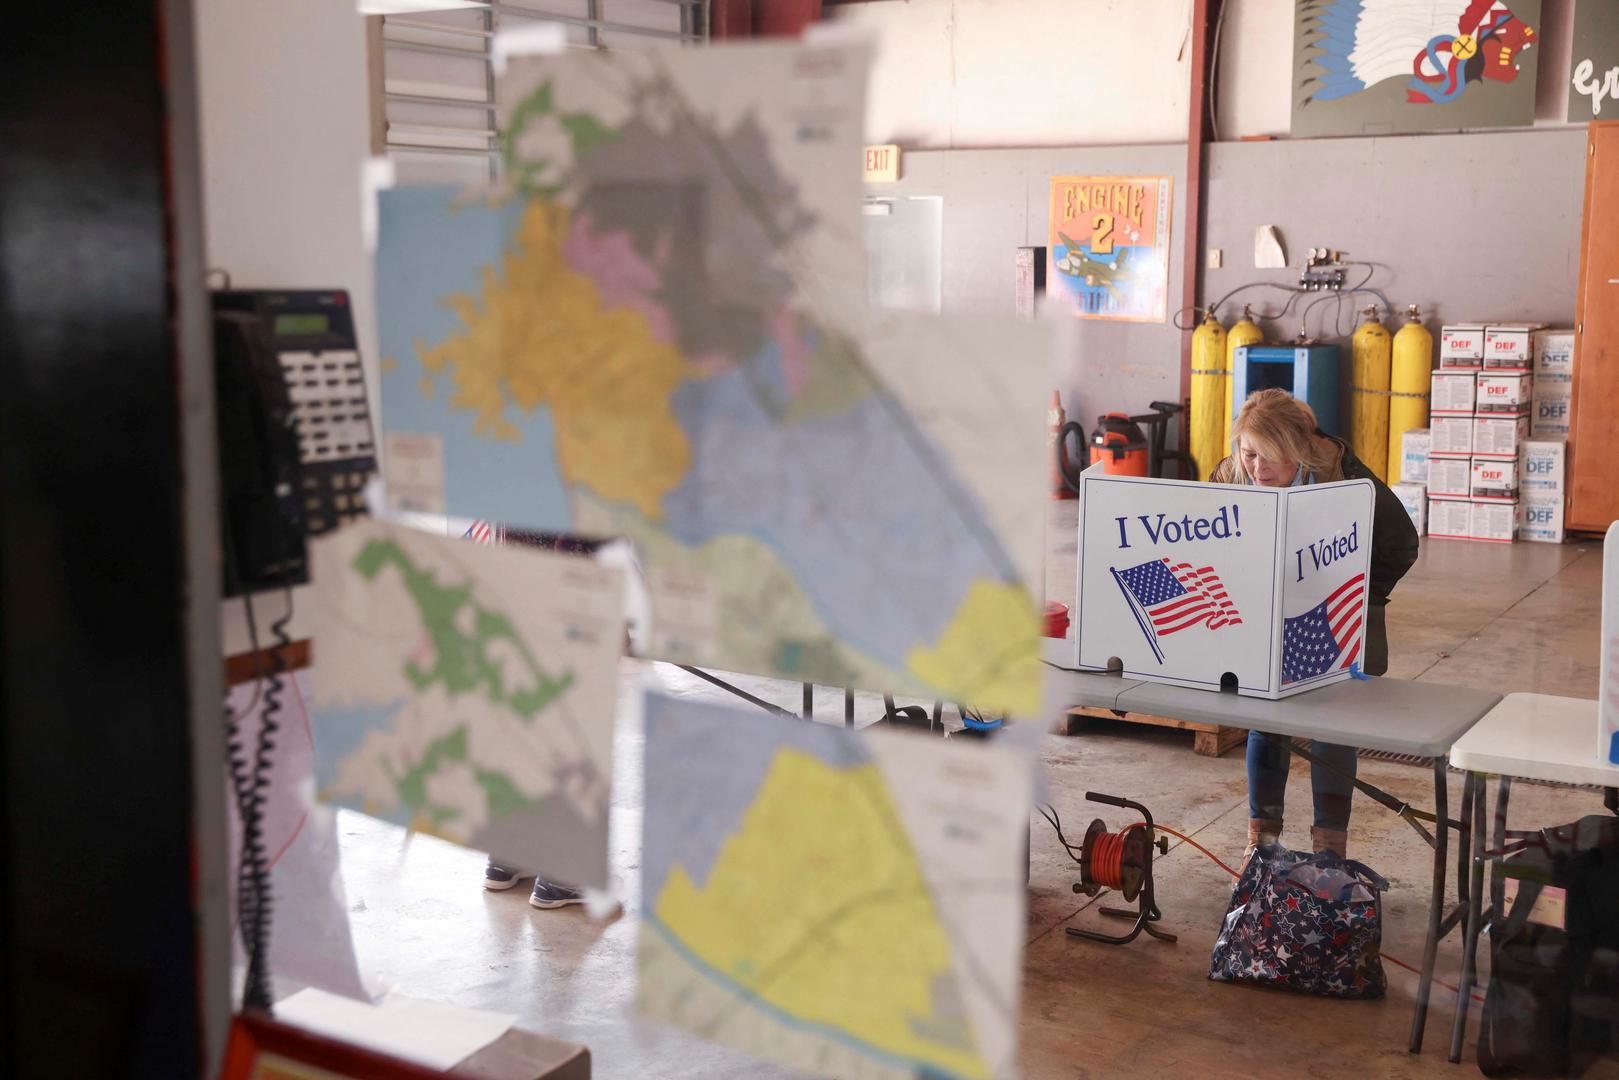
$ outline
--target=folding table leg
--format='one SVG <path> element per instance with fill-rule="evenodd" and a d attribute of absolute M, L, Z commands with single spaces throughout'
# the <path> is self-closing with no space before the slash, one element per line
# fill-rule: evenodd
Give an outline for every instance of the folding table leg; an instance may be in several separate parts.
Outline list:
<path fill-rule="evenodd" d="M 802 718 L 806 720 L 813 720 L 814 704 L 813 700 L 814 694 L 814 684 L 805 682 L 802 686 Z"/>
<path fill-rule="evenodd" d="M 1464 808 L 1471 802 L 1471 819 L 1464 810 L 1463 820 L 1470 823 L 1466 846 L 1470 862 L 1468 873 L 1470 882 L 1464 931 L 1463 958 L 1449 1058 L 1452 1063 L 1460 1062 L 1464 1042 L 1472 989 L 1476 975 L 1476 951 L 1482 923 L 1483 906 L 1484 834 L 1485 830 L 1487 782 L 1485 776 L 1470 770 L 1466 775 L 1463 787 L 1474 795 L 1472 801 L 1464 794 Z"/>
<path fill-rule="evenodd" d="M 850 728 L 854 728 L 854 691 L 850 688 L 846 688 L 844 700 L 844 719 L 845 727 Z"/>
<path fill-rule="evenodd" d="M 1435 830 L 1432 893 L 1430 901 L 1429 927 L 1424 948 L 1422 970 L 1419 978 L 1417 999 L 1408 1049 L 1412 1053 L 1420 1053 L 1422 1044 L 1439 940 L 1439 933 L 1444 913 L 1449 828 L 1448 823 L 1448 782 L 1445 757 L 1438 757 L 1433 760 L 1435 788 L 1435 814 L 1437 825 Z"/>
<path fill-rule="evenodd" d="M 1507 774 L 1500 774 L 1498 781 L 1498 788 L 1491 843 L 1491 850 L 1498 853 L 1505 849 L 1509 799 L 1513 778 Z M 1491 872 L 1491 906 L 1494 920 L 1499 921 L 1505 918 L 1505 879 L 1500 861 L 1493 861 Z"/>
<path fill-rule="evenodd" d="M 1459 834 L 1455 855 L 1456 883 L 1459 907 L 1465 912 L 1468 903 L 1470 846 L 1468 839 L 1471 830 L 1472 810 L 1476 793 L 1480 790 L 1473 780 L 1472 772 L 1468 771 L 1464 775 L 1464 781 L 1458 818 Z"/>

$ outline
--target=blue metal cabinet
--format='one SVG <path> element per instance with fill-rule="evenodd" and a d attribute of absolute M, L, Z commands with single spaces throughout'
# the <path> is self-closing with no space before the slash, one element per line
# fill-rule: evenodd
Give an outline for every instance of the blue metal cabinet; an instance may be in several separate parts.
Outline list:
<path fill-rule="evenodd" d="M 1315 412 L 1321 430 L 1332 435 L 1340 435 L 1340 353 L 1336 345 L 1287 346 L 1255 345 L 1239 347 L 1235 350 L 1231 406 L 1233 417 L 1251 393 L 1261 389 L 1280 388 L 1305 401 Z"/>

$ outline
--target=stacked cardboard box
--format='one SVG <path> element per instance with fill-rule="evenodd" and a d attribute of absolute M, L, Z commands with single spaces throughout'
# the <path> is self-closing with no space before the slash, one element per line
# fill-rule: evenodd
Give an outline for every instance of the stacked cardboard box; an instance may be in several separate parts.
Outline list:
<path fill-rule="evenodd" d="M 1439 369 L 1432 375 L 1428 526 L 1429 536 L 1510 543 L 1517 536 L 1521 485 L 1518 448 L 1529 438 L 1534 389 L 1533 368 L 1538 326 L 1527 324 L 1453 324 L 1442 327 Z"/>
<path fill-rule="evenodd" d="M 1429 478 L 1430 460 L 1429 453 L 1430 429 L 1411 429 L 1402 435 L 1401 482 L 1391 487 L 1410 516 L 1419 536 L 1427 534 L 1427 486 Z"/>
<path fill-rule="evenodd" d="M 1401 481 L 1390 488 L 1398 497 L 1411 520 L 1419 536 L 1426 535 L 1427 498 L 1425 484 Z"/>
<path fill-rule="evenodd" d="M 1428 483 L 1431 440 L 1430 428 L 1407 430 L 1402 437 L 1402 464 L 1401 475 L 1402 481 L 1424 487 Z"/>
<path fill-rule="evenodd" d="M 1411 429 L 1402 435 L 1401 482 L 1392 485 L 1392 489 L 1400 499 L 1420 537 L 1426 534 L 1427 483 L 1429 468 L 1430 429 Z"/>
<path fill-rule="evenodd" d="M 1534 361 L 1532 391 L 1533 406 L 1530 436 L 1535 439 L 1567 439 L 1569 432 L 1569 410 L 1572 392 L 1574 334 L 1573 330 L 1543 330 L 1534 334 Z"/>
<path fill-rule="evenodd" d="M 1566 444 L 1562 439 L 1548 440 L 1533 439 L 1524 444 L 1520 465 L 1522 498 L 1520 526 L 1520 537 L 1531 542 L 1562 543 L 1564 539 L 1564 510 L 1566 458 Z"/>

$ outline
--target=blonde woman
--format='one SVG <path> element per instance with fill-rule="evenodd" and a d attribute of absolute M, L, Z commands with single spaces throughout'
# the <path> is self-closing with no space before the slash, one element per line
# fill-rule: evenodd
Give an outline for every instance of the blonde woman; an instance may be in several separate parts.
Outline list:
<path fill-rule="evenodd" d="M 1233 453 L 1214 469 L 1211 482 L 1283 487 L 1357 479 L 1371 479 L 1376 491 L 1371 540 L 1369 603 L 1366 618 L 1362 671 L 1381 676 L 1389 664 L 1384 610 L 1393 589 L 1419 556 L 1419 538 L 1398 497 L 1361 462 L 1344 442 L 1320 432 L 1312 408 L 1280 389 L 1268 389 L 1251 394 L 1232 424 Z M 1331 767 L 1312 766 L 1314 821 L 1311 830 L 1311 849 L 1345 855 L 1356 761 L 1355 748 L 1316 741 L 1311 752 Z M 1248 847 L 1279 842 L 1290 759 L 1287 739 L 1251 730 L 1247 748 L 1250 808 Z"/>

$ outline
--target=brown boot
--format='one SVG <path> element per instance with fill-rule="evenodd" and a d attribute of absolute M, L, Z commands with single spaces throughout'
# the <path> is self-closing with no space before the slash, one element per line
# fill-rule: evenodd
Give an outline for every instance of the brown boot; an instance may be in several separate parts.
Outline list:
<path fill-rule="evenodd" d="M 1311 840 L 1312 850 L 1316 852 L 1328 851 L 1341 858 L 1346 858 L 1347 838 L 1347 831 L 1327 829 L 1312 825 L 1311 832 Z"/>
<path fill-rule="evenodd" d="M 1248 825 L 1248 841 L 1243 860 L 1245 864 L 1257 846 L 1278 843 L 1283 824 L 1281 820 L 1262 819 L 1250 818 Z"/>

